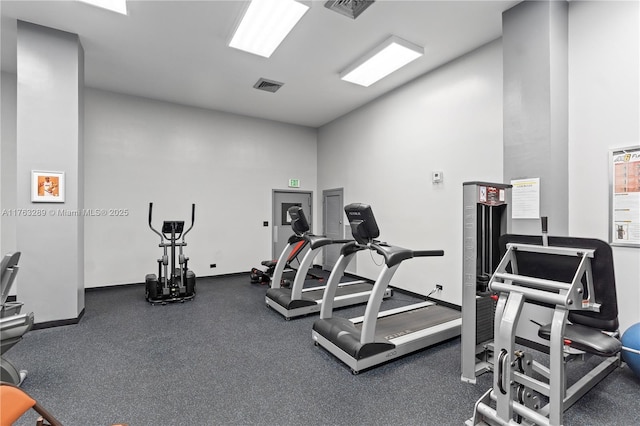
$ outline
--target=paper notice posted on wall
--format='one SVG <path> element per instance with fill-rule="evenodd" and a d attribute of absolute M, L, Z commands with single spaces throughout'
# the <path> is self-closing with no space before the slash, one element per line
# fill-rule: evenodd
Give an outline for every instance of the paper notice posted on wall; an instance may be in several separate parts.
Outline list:
<path fill-rule="evenodd" d="M 511 181 L 512 189 L 512 219 L 540 219 L 540 178 L 529 178 L 527 179 L 519 179 Z"/>

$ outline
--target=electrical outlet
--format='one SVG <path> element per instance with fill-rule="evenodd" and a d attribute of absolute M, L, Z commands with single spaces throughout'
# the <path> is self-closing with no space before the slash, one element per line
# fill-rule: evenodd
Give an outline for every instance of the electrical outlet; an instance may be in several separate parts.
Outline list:
<path fill-rule="evenodd" d="M 443 286 L 439 284 L 436 285 L 436 289 L 437 291 L 441 291 L 443 290 Z"/>
<path fill-rule="evenodd" d="M 210 268 L 216 268 L 217 266 L 215 263 L 214 264 L 210 264 Z"/>

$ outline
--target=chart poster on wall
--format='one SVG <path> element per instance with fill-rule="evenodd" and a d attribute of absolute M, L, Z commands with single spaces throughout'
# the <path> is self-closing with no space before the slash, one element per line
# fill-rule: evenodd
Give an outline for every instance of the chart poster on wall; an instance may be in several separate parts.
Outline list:
<path fill-rule="evenodd" d="M 540 218 L 540 178 L 529 178 L 525 179 L 511 180 L 512 188 L 512 219 L 536 219 Z"/>
<path fill-rule="evenodd" d="M 611 172 L 610 197 L 610 241 L 612 245 L 640 247 L 640 146 L 610 150 L 610 168 Z"/>

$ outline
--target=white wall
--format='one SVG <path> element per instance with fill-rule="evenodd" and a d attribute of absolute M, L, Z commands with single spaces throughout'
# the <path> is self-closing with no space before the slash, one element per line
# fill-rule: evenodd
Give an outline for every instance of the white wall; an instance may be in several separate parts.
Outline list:
<path fill-rule="evenodd" d="M 84 310 L 84 224 L 81 217 L 58 217 L 50 212 L 56 207 L 75 211 L 83 209 L 82 132 L 84 73 L 84 54 L 77 35 L 21 21 L 17 24 L 17 59 L 18 79 L 16 124 L 17 144 L 17 159 L 16 200 L 19 211 L 48 210 L 46 215 L 19 215 L 16 219 L 17 248 L 22 252 L 20 278 L 26 285 L 18 287 L 18 296 L 24 304 L 24 311 L 36 312 L 36 323 L 75 318 Z M 31 170 L 64 171 L 64 204 L 33 204 L 31 196 Z"/>
<path fill-rule="evenodd" d="M 86 217 L 85 264 L 86 288 L 122 283 L 142 282 L 146 273 L 156 272 L 156 259 L 160 256 L 159 239 L 148 227 L 148 202 L 154 202 L 153 220 L 157 229 L 164 220 L 183 220 L 190 223 L 191 203 L 196 203 L 196 223 L 187 240 L 186 254 L 190 257 L 190 267 L 200 276 L 247 271 L 271 256 L 271 231 L 261 222 L 271 220 L 272 189 L 286 188 L 289 177 L 300 177 L 301 190 L 316 190 L 316 129 L 272 122 L 90 89 L 85 91 L 85 208 L 90 209 L 127 209 L 126 216 Z M 217 269 L 208 268 L 211 263 L 217 263 Z"/>
<path fill-rule="evenodd" d="M 638 2 L 604 2 L 575 1 L 570 3 L 569 30 L 569 235 L 591 237 L 609 241 L 609 182 L 608 155 L 609 149 L 640 144 L 640 7 Z M 640 248 L 613 247 L 614 255 L 621 331 L 640 320 Z"/>
<path fill-rule="evenodd" d="M 433 296 L 457 304 L 461 303 L 462 277 L 462 182 L 477 180 L 501 182 L 503 173 L 502 134 L 502 58 L 501 41 L 495 41 L 478 49 L 319 129 L 318 140 L 318 191 L 344 186 L 345 203 L 360 202 L 371 204 L 381 231 L 381 239 L 391 244 L 413 249 L 444 249 L 445 257 L 407 260 L 399 269 L 391 285 L 425 295 L 437 284 L 443 284 L 443 292 Z M 358 254 L 358 274 L 375 279 L 380 268 L 372 261 L 368 252 Z M 433 170 L 443 171 L 444 183 L 432 185 L 431 174 Z"/>
<path fill-rule="evenodd" d="M 0 209 L 6 209 L 5 214 L 0 216 L 0 256 L 16 250 L 16 219 L 9 212 L 16 207 L 16 163 L 17 159 L 16 146 L 16 76 L 2 71 L 0 81 L 1 106 L 0 115 L 1 128 L 0 161 Z M 11 294 L 15 294 L 14 288 Z"/>
<path fill-rule="evenodd" d="M 154 202 L 154 223 L 157 229 L 163 220 L 190 220 L 191 203 L 196 203 L 196 224 L 187 239 L 186 253 L 190 258 L 190 266 L 198 276 L 243 272 L 271 257 L 271 227 L 263 227 L 263 221 L 272 222 L 272 189 L 287 189 L 288 178 L 300 178 L 300 190 L 316 192 L 316 147 L 317 131 L 313 129 L 178 105 L 88 88 L 85 92 L 84 205 L 87 210 L 105 209 L 126 211 L 125 216 L 86 216 L 85 221 L 85 288 L 144 281 L 146 273 L 156 273 L 156 260 L 161 254 L 158 238 L 148 227 L 148 202 Z M 16 75 L 2 73 L 1 208 L 16 208 Z M 3 252 L 16 250 L 15 217 L 4 216 L 1 223 L 1 248 Z M 314 198 L 314 215 L 317 215 L 318 203 Z M 215 269 L 208 268 L 211 263 L 218 264 Z"/>
<path fill-rule="evenodd" d="M 154 201 L 154 223 L 167 219 L 188 219 L 190 202 L 197 203 L 196 225 L 188 240 L 187 253 L 198 276 L 249 270 L 253 263 L 271 256 L 271 229 L 262 227 L 262 220 L 271 221 L 271 189 L 285 187 L 289 177 L 300 177 L 303 190 L 314 190 L 314 224 L 321 224 L 320 207 L 322 189 L 345 187 L 345 202 L 370 202 L 379 220 L 383 239 L 397 245 L 418 249 L 445 249 L 445 257 L 406 261 L 392 284 L 426 295 L 437 282 L 445 287 L 439 298 L 459 305 L 461 298 L 461 216 L 462 182 L 472 180 L 501 181 L 503 175 L 502 134 L 502 46 L 498 40 L 440 68 L 366 106 L 316 130 L 89 89 L 85 91 L 85 208 L 129 209 L 128 217 L 88 217 L 85 229 L 85 287 L 142 281 L 145 273 L 154 272 L 159 250 L 156 239 L 146 225 L 148 201 Z M 608 149 L 639 143 L 639 8 L 637 2 L 570 2 L 569 51 L 569 234 L 608 239 Z M 2 208 L 11 208 L 15 200 L 15 97 L 15 76 L 2 73 Z M 622 330 L 640 320 L 639 306 L 640 249 L 614 247 Z M 1 251 L 15 249 L 15 231 L 10 218 L 2 217 Z M 374 279 L 379 269 L 370 259 L 360 255 L 357 272 Z M 430 180 L 432 170 L 444 171 L 444 183 L 434 186 Z M 219 268 L 209 269 L 209 263 L 217 263 Z"/>

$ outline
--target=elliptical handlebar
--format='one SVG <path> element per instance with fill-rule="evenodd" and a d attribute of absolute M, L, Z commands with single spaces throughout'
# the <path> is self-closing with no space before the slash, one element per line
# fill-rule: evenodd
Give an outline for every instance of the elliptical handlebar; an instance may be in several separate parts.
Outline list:
<path fill-rule="evenodd" d="M 161 244 L 163 243 L 164 239 L 163 235 L 152 226 L 152 208 L 153 204 L 151 201 L 149 204 L 149 218 L 148 220 L 150 229 L 155 233 L 160 236 L 161 240 Z"/>
<path fill-rule="evenodd" d="M 160 245 L 164 244 L 165 237 L 162 233 L 155 229 L 152 225 L 152 212 L 153 202 L 149 202 L 149 218 L 148 220 L 150 229 L 161 238 Z M 195 202 L 192 206 L 192 222 L 190 227 L 184 232 L 176 238 L 176 240 L 180 238 L 182 239 L 182 243 L 177 243 L 181 245 L 186 245 L 184 241 L 186 234 L 193 228 L 195 221 Z M 166 237 L 168 241 L 170 237 Z"/>
<path fill-rule="evenodd" d="M 193 228 L 195 220 L 195 203 L 193 203 L 192 206 L 192 221 L 191 225 L 182 235 L 182 240 L 184 244 L 185 237 L 188 232 Z"/>

